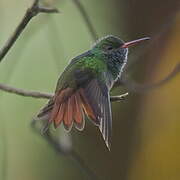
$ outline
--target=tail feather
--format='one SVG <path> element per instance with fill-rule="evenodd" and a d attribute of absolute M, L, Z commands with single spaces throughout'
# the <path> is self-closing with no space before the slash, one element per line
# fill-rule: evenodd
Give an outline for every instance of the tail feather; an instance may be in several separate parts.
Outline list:
<path fill-rule="evenodd" d="M 55 119 L 54 120 L 54 125 L 56 129 L 61 122 L 62 122 L 64 114 L 64 108 L 65 108 L 64 104 L 61 104 L 57 115 Z"/>
<path fill-rule="evenodd" d="M 57 128 L 63 121 L 64 126 L 67 131 L 70 131 L 72 126 L 73 126 L 73 121 L 75 126 L 78 130 L 83 130 L 85 122 L 84 118 L 84 114 L 85 114 L 91 119 L 96 122 L 96 116 L 85 95 L 83 89 L 79 89 L 79 90 L 73 93 L 72 93 L 69 88 L 67 93 L 65 89 L 61 92 L 58 92 L 52 100 L 51 99 L 52 102 L 47 105 L 42 109 L 38 115 L 38 117 L 47 115 L 48 114 L 49 119 L 46 127 L 48 127 L 52 122 L 54 123 L 54 127 Z M 68 97 L 68 92 L 71 92 L 70 94 Z"/>
<path fill-rule="evenodd" d="M 67 105 L 68 103 L 67 112 L 68 110 L 67 115 L 68 125 L 71 126 L 72 126 L 73 120 L 73 99 L 72 95 L 69 99 Z"/>
<path fill-rule="evenodd" d="M 49 123 L 53 122 L 54 121 L 55 123 L 55 120 L 57 117 L 60 107 L 57 103 L 55 103 L 53 109 L 51 113 L 50 118 L 48 122 Z"/>
<path fill-rule="evenodd" d="M 67 101 L 62 104 L 65 106 L 64 112 L 63 123 L 63 124 L 66 130 L 68 130 L 69 126 L 68 128 L 68 102 Z"/>
<path fill-rule="evenodd" d="M 85 122 L 84 119 L 83 112 L 82 108 L 81 101 L 80 97 L 78 93 L 76 93 L 74 97 L 75 106 L 74 107 L 74 115 L 75 127 L 79 130 L 83 130 Z"/>
<path fill-rule="evenodd" d="M 88 85 L 83 87 L 76 90 L 72 88 L 68 87 L 64 89 L 58 90 L 56 91 L 55 95 L 43 109 L 39 113 L 36 119 L 43 120 L 48 123 L 47 124 L 44 129 L 44 131 L 48 129 L 50 124 L 53 123 L 56 129 L 63 122 L 65 129 L 69 131 L 73 125 L 79 130 L 83 130 L 85 122 L 84 115 L 90 118 L 96 126 L 98 126 L 102 134 L 108 148 L 110 149 L 111 140 L 112 132 L 112 121 L 111 108 L 110 103 L 109 90 L 106 84 L 100 80 L 94 79 Z"/>
<path fill-rule="evenodd" d="M 69 131 L 71 129 L 73 121 L 72 116 L 73 116 L 71 103 L 71 99 L 70 97 L 67 101 L 67 102 L 64 103 L 66 107 L 66 109 L 64 113 L 65 113 L 64 116 L 63 123 L 66 130 Z"/>

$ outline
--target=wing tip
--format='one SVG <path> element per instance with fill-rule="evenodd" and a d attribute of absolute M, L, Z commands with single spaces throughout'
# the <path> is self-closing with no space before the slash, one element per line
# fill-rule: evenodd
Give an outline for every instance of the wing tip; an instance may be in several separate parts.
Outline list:
<path fill-rule="evenodd" d="M 106 139 L 105 143 L 108 150 L 111 151 L 111 143 L 107 140 Z"/>

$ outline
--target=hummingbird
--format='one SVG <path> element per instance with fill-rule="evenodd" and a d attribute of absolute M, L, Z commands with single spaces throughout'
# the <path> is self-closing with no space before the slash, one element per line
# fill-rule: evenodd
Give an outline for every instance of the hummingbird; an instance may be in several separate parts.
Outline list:
<path fill-rule="evenodd" d="M 109 35 L 100 39 L 93 45 L 91 49 L 76 57 L 71 60 L 60 76 L 57 83 L 54 96 L 48 102 L 40 111 L 37 116 L 38 119 L 46 120 L 47 123 L 44 128 L 45 132 L 50 126 L 53 122 L 55 129 L 62 123 L 67 131 L 71 130 L 72 126 L 81 131 L 84 129 L 85 121 L 85 117 L 92 121 L 95 126 L 98 126 L 107 147 L 110 150 L 112 135 L 112 118 L 110 98 L 110 91 L 114 84 L 122 74 L 123 69 L 127 62 L 128 50 L 129 47 L 149 39 L 151 38 L 147 37 L 135 40 L 129 42 L 125 42 L 119 38 L 113 35 Z"/>

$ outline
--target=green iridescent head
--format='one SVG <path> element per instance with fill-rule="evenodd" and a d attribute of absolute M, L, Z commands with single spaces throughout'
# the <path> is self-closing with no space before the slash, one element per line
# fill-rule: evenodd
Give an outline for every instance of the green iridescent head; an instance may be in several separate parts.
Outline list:
<path fill-rule="evenodd" d="M 117 37 L 112 35 L 109 35 L 100 39 L 93 45 L 92 50 L 93 51 L 98 54 L 103 56 L 110 61 L 107 62 L 114 61 L 119 61 L 117 62 L 122 63 L 126 62 L 128 52 L 128 48 L 123 48 L 124 43 L 125 45 L 124 41 Z"/>
<path fill-rule="evenodd" d="M 138 44 L 140 42 L 151 39 L 147 37 L 135 40 L 129 42 L 125 42 L 119 38 L 115 36 L 111 35 L 109 35 L 100 39 L 93 45 L 92 50 L 93 51 L 99 54 L 106 56 L 108 58 L 112 58 L 112 61 L 114 58 L 117 62 L 118 59 L 120 62 L 124 62 L 127 58 L 128 50 L 129 47 Z"/>
<path fill-rule="evenodd" d="M 119 38 L 112 35 L 108 35 L 108 36 L 102 38 L 97 41 L 93 46 L 93 48 L 98 49 L 105 51 L 108 51 L 117 49 L 121 47 L 124 43 L 124 41 L 120 39 Z"/>
<path fill-rule="evenodd" d="M 112 73 L 114 76 L 115 77 L 119 76 L 123 69 L 127 61 L 128 49 L 129 47 L 137 44 L 142 41 L 150 39 L 150 38 L 147 37 L 128 42 L 124 42 L 124 41 L 117 37 L 112 35 L 109 35 L 97 41 L 93 46 L 91 50 L 96 56 L 98 56 L 106 62 L 108 66 L 108 69 L 113 72 Z"/>
<path fill-rule="evenodd" d="M 138 43 L 143 41 L 148 40 L 151 38 L 147 37 L 135 40 L 129 42 L 125 42 L 119 38 L 115 36 L 111 35 L 107 35 L 109 36 L 106 36 L 100 39 L 94 44 L 92 48 L 94 49 L 98 49 L 103 51 L 107 51 L 121 49 L 126 49 L 131 46 L 138 44 Z"/>

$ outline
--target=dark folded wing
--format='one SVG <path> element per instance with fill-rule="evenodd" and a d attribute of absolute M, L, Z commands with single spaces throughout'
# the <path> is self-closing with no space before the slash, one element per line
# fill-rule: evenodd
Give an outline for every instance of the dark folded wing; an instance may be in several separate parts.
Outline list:
<path fill-rule="evenodd" d="M 94 79 L 90 81 L 87 86 L 83 88 L 83 90 L 88 102 L 92 108 L 93 111 L 96 117 L 96 121 L 93 120 L 94 123 L 99 126 L 99 128 L 102 134 L 108 148 L 110 149 L 111 140 L 112 130 L 112 120 L 111 109 L 109 92 L 108 88 L 104 82 L 96 79 Z"/>

